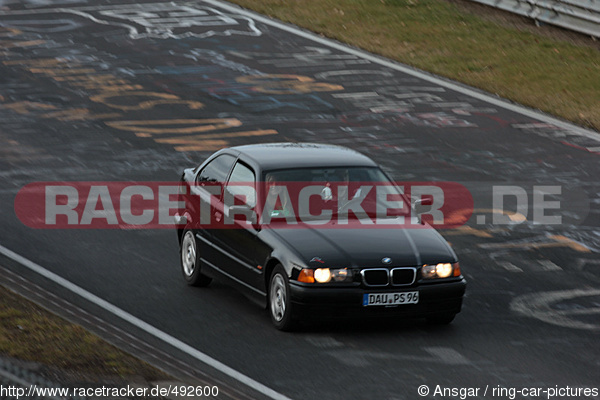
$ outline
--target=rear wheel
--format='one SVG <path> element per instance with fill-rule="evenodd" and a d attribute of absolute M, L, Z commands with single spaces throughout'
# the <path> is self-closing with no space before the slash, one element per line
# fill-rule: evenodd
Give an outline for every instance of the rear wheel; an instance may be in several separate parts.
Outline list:
<path fill-rule="evenodd" d="M 295 322 L 292 310 L 292 306 L 290 296 L 289 281 L 286 273 L 282 266 L 278 264 L 275 268 L 271 276 L 269 287 L 269 310 L 272 321 L 276 328 L 283 331 L 291 331 L 295 326 Z"/>
<path fill-rule="evenodd" d="M 211 283 L 212 278 L 206 276 L 201 273 L 200 257 L 198 250 L 197 242 L 193 232 L 190 230 L 185 230 L 182 236 L 182 240 L 180 248 L 180 258 L 183 275 L 189 286 L 206 286 Z"/>

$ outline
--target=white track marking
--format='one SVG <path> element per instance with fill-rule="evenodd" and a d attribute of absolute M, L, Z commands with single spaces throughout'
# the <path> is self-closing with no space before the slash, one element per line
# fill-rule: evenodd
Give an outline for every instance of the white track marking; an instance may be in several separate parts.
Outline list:
<path fill-rule="evenodd" d="M 214 0 L 203 0 L 203 2 L 238 14 L 247 16 L 255 20 L 340 51 L 357 56 L 366 60 L 398 71 L 455 91 L 531 118 L 546 122 L 570 131 L 575 134 L 600 141 L 600 133 L 577 126 L 542 113 L 508 101 L 461 85 L 400 64 L 390 60 L 379 57 L 320 36 L 314 33 L 302 30 L 294 26 L 288 25 L 244 9 Z"/>
<path fill-rule="evenodd" d="M 570 328 L 581 329 L 600 332 L 600 325 L 598 322 L 594 323 L 586 322 L 572 318 L 581 315 L 600 315 L 600 307 L 591 306 L 587 307 L 564 309 L 557 308 L 555 304 L 563 301 L 567 301 L 579 298 L 594 297 L 600 296 L 600 289 L 575 289 L 570 290 L 547 292 L 541 292 L 519 296 L 512 301 L 510 305 L 511 311 L 525 316 L 532 317 L 551 324 Z"/>
<path fill-rule="evenodd" d="M 15 261 L 24 267 L 38 274 L 107 311 L 179 350 L 180 350 L 209 366 L 242 383 L 260 393 L 272 399 L 281 400 L 290 400 L 288 397 L 275 391 L 215 359 L 168 334 L 147 323 L 99 297 L 50 271 L 39 265 L 0 245 L 0 253 Z"/>
<path fill-rule="evenodd" d="M 334 49 L 357 56 L 363 59 L 435 84 L 519 114 L 548 123 L 569 131 L 577 135 L 600 141 L 600 133 L 587 129 L 511 102 L 507 100 L 467 87 L 455 82 L 420 71 L 394 61 L 352 48 L 344 44 L 320 36 L 314 33 L 284 23 L 247 10 L 237 6 L 215 0 L 203 0 L 202 2 L 236 14 L 245 16 L 252 19 Z M 105 9 L 122 9 L 132 8 L 130 4 L 123 5 L 106 5 L 82 7 L 58 8 L 48 8 L 28 10 L 1 11 L 0 16 L 17 15 L 28 15 L 67 12 L 99 11 Z M 139 4 L 140 7 L 156 4 L 172 4 L 163 2 Z"/>
<path fill-rule="evenodd" d="M 523 270 L 522 269 L 509 262 L 497 262 L 498 266 L 499 265 L 506 270 L 512 272 L 521 272 L 522 274 Z"/>

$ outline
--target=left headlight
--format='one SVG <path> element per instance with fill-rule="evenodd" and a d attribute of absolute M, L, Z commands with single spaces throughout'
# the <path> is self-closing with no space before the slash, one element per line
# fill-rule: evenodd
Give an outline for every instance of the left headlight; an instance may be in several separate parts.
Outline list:
<path fill-rule="evenodd" d="M 347 268 L 326 268 L 308 269 L 306 268 L 301 270 L 297 281 L 308 283 L 312 283 L 316 282 L 318 283 L 341 282 L 352 282 L 352 276 L 351 271 Z"/>
<path fill-rule="evenodd" d="M 433 265 L 424 265 L 421 270 L 422 277 L 425 279 L 448 278 L 449 277 L 458 277 L 461 275 L 459 263 L 440 263 Z"/>

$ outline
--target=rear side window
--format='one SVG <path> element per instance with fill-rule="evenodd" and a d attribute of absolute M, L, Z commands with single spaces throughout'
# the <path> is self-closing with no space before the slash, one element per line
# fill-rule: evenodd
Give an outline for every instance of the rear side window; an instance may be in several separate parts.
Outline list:
<path fill-rule="evenodd" d="M 245 199 L 245 203 L 249 206 L 253 208 L 256 204 L 255 173 L 248 167 L 238 161 L 232 172 L 230 179 L 230 185 L 228 185 L 227 190 L 234 196 L 241 196 Z"/>
<path fill-rule="evenodd" d="M 224 154 L 217 157 L 204 167 L 198 174 L 196 179 L 198 183 L 211 182 L 217 182 L 224 183 L 235 160 L 234 156 L 228 154 Z"/>

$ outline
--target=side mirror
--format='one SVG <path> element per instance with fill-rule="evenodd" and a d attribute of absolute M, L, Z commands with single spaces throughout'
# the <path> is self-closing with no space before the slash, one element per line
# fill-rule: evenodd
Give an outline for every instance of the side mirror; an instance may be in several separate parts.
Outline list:
<path fill-rule="evenodd" d="M 185 226 L 188 224 L 188 220 L 187 216 L 183 215 L 179 215 L 177 212 L 174 216 L 174 221 L 175 225 L 181 226 Z"/>
<path fill-rule="evenodd" d="M 416 214 L 418 215 L 429 212 L 431 210 L 433 203 L 433 198 L 431 197 L 427 197 L 425 198 L 419 199 L 415 201 L 414 200 L 413 207 L 414 209 Z"/>

